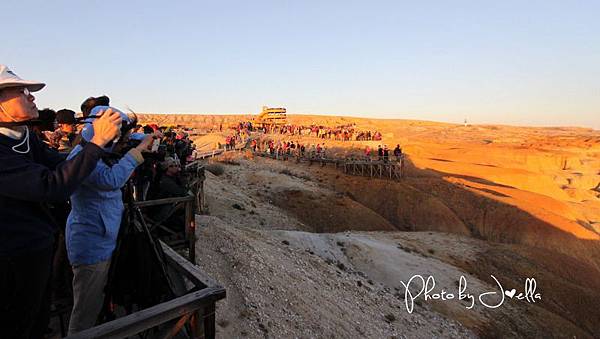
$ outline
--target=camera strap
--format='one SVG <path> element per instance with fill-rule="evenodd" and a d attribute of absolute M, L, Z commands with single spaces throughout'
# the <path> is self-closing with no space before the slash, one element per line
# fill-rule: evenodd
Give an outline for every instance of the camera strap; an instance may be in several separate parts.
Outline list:
<path fill-rule="evenodd" d="M 4 122 L 0 122 L 0 127 L 4 127 L 8 128 L 22 126 L 35 126 L 39 125 L 43 123 L 43 121 L 38 119 L 29 119 L 31 120 L 18 121 Z"/>

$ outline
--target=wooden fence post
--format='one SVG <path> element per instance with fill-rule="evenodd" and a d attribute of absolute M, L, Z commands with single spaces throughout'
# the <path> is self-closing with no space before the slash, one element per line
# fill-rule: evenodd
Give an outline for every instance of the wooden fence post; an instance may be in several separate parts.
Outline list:
<path fill-rule="evenodd" d="M 195 205 L 193 201 L 185 202 L 185 209 L 186 237 L 188 241 L 189 259 L 194 265 L 196 263 L 195 256 L 195 244 L 196 240 L 195 233 L 195 228 L 194 207 Z"/>

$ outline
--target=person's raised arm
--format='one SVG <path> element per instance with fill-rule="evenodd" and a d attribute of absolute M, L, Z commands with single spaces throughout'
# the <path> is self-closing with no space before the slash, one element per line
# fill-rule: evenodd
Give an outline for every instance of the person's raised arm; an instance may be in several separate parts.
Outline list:
<path fill-rule="evenodd" d="M 94 138 L 73 158 L 60 164 L 53 170 L 25 155 L 16 153 L 9 150 L 0 153 L 0 195 L 17 199 L 31 201 L 57 201 L 66 200 L 89 175 L 95 168 L 103 153 L 102 147 L 119 135 L 121 119 L 118 113 L 107 110 L 104 115 L 93 123 L 94 133 Z"/>
<path fill-rule="evenodd" d="M 127 152 L 117 163 L 110 167 L 108 166 L 98 166 L 84 183 L 85 185 L 93 187 L 100 190 L 112 190 L 119 189 L 124 186 L 136 167 L 144 161 L 142 154 L 142 152 L 148 152 L 153 141 L 153 135 L 146 135 L 139 145 Z"/>

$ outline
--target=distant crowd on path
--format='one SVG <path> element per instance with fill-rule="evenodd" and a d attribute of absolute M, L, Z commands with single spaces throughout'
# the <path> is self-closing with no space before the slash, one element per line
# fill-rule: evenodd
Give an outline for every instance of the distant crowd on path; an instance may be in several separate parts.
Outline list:
<path fill-rule="evenodd" d="M 324 159 L 326 156 L 326 148 L 325 143 L 322 143 L 306 145 L 297 141 L 283 141 L 263 140 L 259 142 L 255 139 L 250 142 L 250 146 L 253 152 L 266 153 L 277 159 L 281 158 L 286 159 L 289 157 L 304 157 Z"/>
<path fill-rule="evenodd" d="M 333 127 L 329 127 L 317 125 L 304 126 L 302 125 L 268 125 L 263 128 L 265 133 L 287 135 L 315 137 L 323 139 L 327 139 L 339 141 L 362 141 L 381 140 L 382 137 L 380 132 L 374 131 L 359 131 L 355 129 L 355 124 L 348 124 Z"/>
<path fill-rule="evenodd" d="M 261 132 L 265 134 L 276 134 L 294 136 L 305 136 L 340 141 L 377 141 L 382 140 L 382 136 L 380 132 L 376 131 L 360 131 L 355 129 L 355 124 L 349 124 L 332 127 L 328 127 L 320 125 L 301 125 L 289 124 L 283 125 L 267 124 L 256 127 L 249 121 L 245 122 L 239 122 L 236 126 L 232 128 L 236 134 L 248 133 L 255 131 Z M 222 131 L 222 125 L 220 125 L 218 130 Z"/>
<path fill-rule="evenodd" d="M 326 143 L 308 144 L 300 143 L 300 141 L 285 141 L 263 140 L 259 141 L 252 139 L 250 143 L 250 147 L 254 153 L 266 153 L 277 159 L 282 159 L 286 160 L 290 157 L 317 159 L 325 159 L 327 154 Z M 383 146 L 379 145 L 377 149 L 377 153 L 375 156 L 375 150 L 368 146 L 364 150 L 364 159 L 368 161 L 373 161 L 377 160 L 386 162 L 390 161 L 390 151 L 386 145 Z M 402 149 L 398 143 L 392 153 L 396 162 L 401 161 L 403 154 Z"/>
<path fill-rule="evenodd" d="M 381 161 L 388 162 L 390 159 L 390 151 L 387 145 L 382 146 L 378 144 L 377 153 L 377 159 Z M 396 161 L 400 161 L 403 155 L 402 149 L 398 143 L 392 153 Z M 372 160 L 374 155 L 374 151 L 370 146 L 366 146 L 364 153 L 365 159 Z"/>
<path fill-rule="evenodd" d="M 250 121 L 240 121 L 236 125 L 229 127 L 230 132 L 226 137 L 223 144 L 218 143 L 216 148 L 228 150 L 236 150 L 236 145 L 247 144 L 250 140 L 251 132 L 257 132 L 267 134 L 276 134 L 290 136 L 304 136 L 339 141 L 378 141 L 382 140 L 382 136 L 380 132 L 376 131 L 359 131 L 355 129 L 355 124 L 340 125 L 333 127 L 328 127 L 317 125 L 304 126 L 302 125 L 270 125 L 266 124 L 262 126 L 257 127 Z M 282 145 L 278 152 L 277 144 L 274 148 L 274 154 L 286 153 L 296 149 L 290 145 L 301 145 L 299 142 L 287 142 L 289 145 L 289 150 Z M 315 156 L 322 157 L 323 152 L 319 150 L 324 148 L 325 143 L 316 143 L 318 144 L 304 146 L 305 153 L 307 148 L 311 149 L 314 145 L 315 152 Z M 223 133 L 223 124 L 219 124 L 218 130 Z"/>
<path fill-rule="evenodd" d="M 236 130 L 230 135 L 226 136 L 224 144 L 219 143 L 216 147 L 220 149 L 223 148 L 226 150 L 235 150 L 237 145 L 244 144 L 248 142 L 250 138 L 250 132 L 246 129 L 241 130 Z"/>

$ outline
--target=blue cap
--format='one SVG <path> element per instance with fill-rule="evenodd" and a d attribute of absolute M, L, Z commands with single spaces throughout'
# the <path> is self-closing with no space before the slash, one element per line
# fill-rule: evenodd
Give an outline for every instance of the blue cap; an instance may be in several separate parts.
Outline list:
<path fill-rule="evenodd" d="M 91 116 L 99 117 L 109 108 L 116 112 L 120 114 L 123 123 L 131 123 L 129 116 L 118 109 L 113 107 L 105 106 L 96 106 L 91 110 L 90 115 Z M 93 125 L 92 125 L 94 118 L 90 118 L 88 115 L 88 118 L 84 120 L 84 125 L 81 131 L 81 135 L 83 139 L 89 142 L 93 138 L 94 134 Z M 103 149 L 110 151 L 114 145 Z"/>
<path fill-rule="evenodd" d="M 129 138 L 129 139 L 134 140 L 140 140 L 140 141 L 144 139 L 147 135 L 143 133 L 132 133 Z"/>
<path fill-rule="evenodd" d="M 90 116 L 94 116 L 98 117 L 102 115 L 104 111 L 110 108 L 114 111 L 119 113 L 121 117 L 123 122 L 131 123 L 130 118 L 124 113 L 118 109 L 113 107 L 105 106 L 96 106 L 90 111 Z M 94 119 L 89 117 L 83 121 L 85 122 L 81 132 L 82 137 L 87 141 L 91 141 L 94 135 L 92 123 Z"/>

